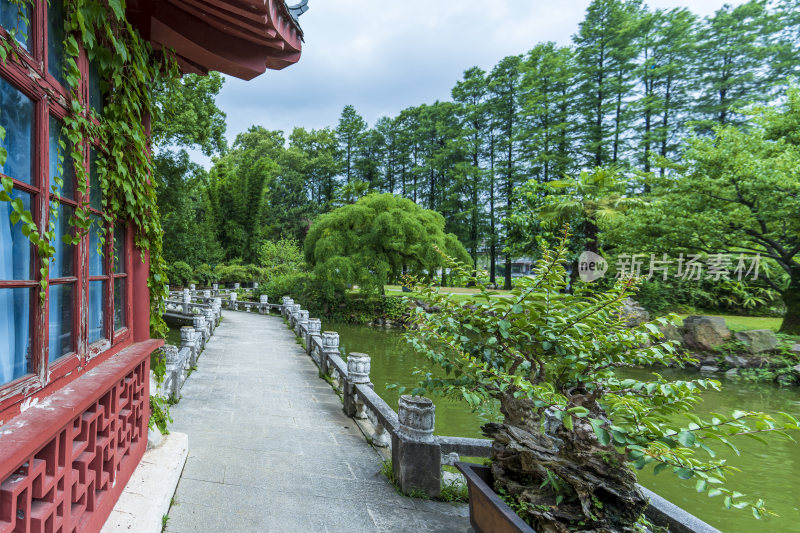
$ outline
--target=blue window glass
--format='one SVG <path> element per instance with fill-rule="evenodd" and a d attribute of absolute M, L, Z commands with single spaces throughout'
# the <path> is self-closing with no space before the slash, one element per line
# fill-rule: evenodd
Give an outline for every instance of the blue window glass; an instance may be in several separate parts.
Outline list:
<path fill-rule="evenodd" d="M 89 282 L 89 332 L 88 339 L 89 343 L 93 343 L 105 338 L 105 317 L 106 313 L 105 304 L 106 281 L 100 280 Z"/>
<path fill-rule="evenodd" d="M 106 274 L 104 255 L 104 244 L 102 244 L 104 237 L 102 233 L 103 224 L 103 218 L 98 215 L 91 215 L 92 222 L 89 232 L 90 239 L 89 250 L 89 276 L 100 276 Z"/>
<path fill-rule="evenodd" d="M 51 284 L 49 288 L 49 359 L 51 363 L 64 356 L 74 351 L 73 320 L 74 303 L 73 298 L 73 284 Z"/>
<path fill-rule="evenodd" d="M 33 172 L 33 153 L 34 107 L 32 101 L 6 81 L 0 77 L 0 125 L 5 131 L 5 138 L 0 141 L 0 146 L 6 150 L 7 156 L 5 163 L 0 166 L 0 172 L 24 183 L 31 184 Z"/>
<path fill-rule="evenodd" d="M 26 375 L 31 372 L 31 318 L 32 290 L 27 288 L 15 288 L 13 289 L 0 289 L 0 385 L 8 383 Z M 0 258 L 0 266 L 5 259 Z"/>
<path fill-rule="evenodd" d="M 51 191 L 55 187 L 59 196 L 71 199 L 75 198 L 76 185 L 75 178 L 75 172 L 70 155 L 72 148 L 66 137 L 66 131 L 60 122 L 51 116 L 49 124 L 49 165 L 50 183 Z M 60 188 L 56 181 L 57 177 L 62 179 L 63 183 Z"/>
<path fill-rule="evenodd" d="M 125 307 L 126 301 L 126 278 L 116 278 L 114 281 L 114 329 L 118 330 L 126 326 L 126 311 Z"/>
<path fill-rule="evenodd" d="M 0 0 L 0 25 L 7 31 L 14 34 L 15 40 L 25 48 L 29 50 L 29 26 L 31 18 L 31 6 L 27 4 L 21 5 L 13 3 L 8 0 Z"/>
<path fill-rule="evenodd" d="M 10 281 L 15 280 L 32 280 L 32 262 L 33 248 L 29 240 L 21 233 L 22 223 L 11 224 L 10 216 L 13 211 L 10 202 L 0 202 L 0 252 L 0 280 Z M 29 194 L 13 189 L 12 198 L 22 200 L 24 209 L 30 211 L 31 199 Z"/>
<path fill-rule="evenodd" d="M 91 208 L 98 210 L 102 210 L 102 204 L 101 200 L 102 198 L 101 181 L 98 173 L 97 162 L 97 155 L 95 149 L 90 149 L 90 204 Z"/>
<path fill-rule="evenodd" d="M 47 49 L 48 71 L 61 85 L 66 85 L 64 73 L 66 61 L 66 52 L 64 44 L 65 34 L 65 18 L 63 6 L 63 0 L 50 0 L 48 7 L 48 22 Z"/>
<path fill-rule="evenodd" d="M 52 243 L 55 249 L 55 253 L 51 261 L 50 270 L 50 278 L 58 278 L 71 277 L 75 275 L 74 260 L 74 246 L 70 244 L 64 244 L 63 236 L 72 234 L 72 228 L 69 223 L 70 218 L 73 216 L 74 210 L 70 205 L 61 204 L 57 207 L 51 202 L 51 217 L 55 226 L 55 237 Z"/>
<path fill-rule="evenodd" d="M 115 224 L 114 229 L 114 273 L 119 274 L 126 272 L 125 238 L 124 227 Z"/>
<path fill-rule="evenodd" d="M 97 70 L 95 62 L 91 61 L 89 64 L 89 101 L 91 108 L 95 110 L 98 114 L 102 115 L 103 109 L 103 95 L 102 86 L 98 70 Z"/>

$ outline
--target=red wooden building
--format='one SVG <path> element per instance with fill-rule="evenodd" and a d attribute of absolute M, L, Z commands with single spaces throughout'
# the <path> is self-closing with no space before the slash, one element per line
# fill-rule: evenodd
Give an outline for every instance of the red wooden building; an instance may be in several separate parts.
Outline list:
<path fill-rule="evenodd" d="M 0 0 L 0 37 L 16 28 L 20 54 L 0 63 L 0 124 L 6 133 L 0 144 L 9 153 L 0 175 L 13 180 L 13 197 L 21 201 L 40 227 L 57 214 L 50 212 L 52 198 L 58 196 L 56 251 L 43 306 L 39 305 L 40 266 L 34 249 L 17 224 L 11 224 L 9 202 L 0 202 L 0 533 L 99 531 L 146 449 L 149 412 L 149 359 L 162 342 L 149 338 L 148 266 L 134 245 L 133 230 L 121 224 L 111 229 L 102 255 L 92 231 L 77 246 L 65 245 L 59 236 L 70 230 L 66 222 L 80 201 L 89 200 L 95 222 L 102 225 L 99 183 L 95 180 L 90 146 L 85 161 L 74 161 L 88 168 L 88 199 L 83 199 L 69 164 L 58 165 L 56 154 L 62 121 L 68 113 L 68 90 L 61 74 L 67 55 L 63 49 L 63 0 L 33 0 L 27 9 L 10 0 Z M 305 10 L 305 3 L 288 8 L 282 0 L 129 0 L 125 16 L 153 46 L 175 49 L 182 72 L 205 73 L 213 69 L 248 80 L 270 69 L 281 69 L 300 60 L 302 36 L 296 17 Z M 101 110 L 104 98 L 84 52 L 77 61 L 82 76 L 82 102 Z M 53 189 L 55 173 L 62 173 L 63 186 Z"/>

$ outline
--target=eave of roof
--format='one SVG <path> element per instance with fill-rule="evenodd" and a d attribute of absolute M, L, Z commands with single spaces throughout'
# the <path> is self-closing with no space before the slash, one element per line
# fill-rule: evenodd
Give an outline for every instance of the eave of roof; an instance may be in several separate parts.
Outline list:
<path fill-rule="evenodd" d="M 127 14 L 129 19 L 156 48 L 169 48 L 174 50 L 182 71 L 201 74 L 214 70 L 247 80 L 262 74 L 267 69 L 279 70 L 297 62 L 301 55 L 303 34 L 295 17 L 307 9 L 305 1 L 290 9 L 283 0 L 133 0 L 128 3 Z"/>

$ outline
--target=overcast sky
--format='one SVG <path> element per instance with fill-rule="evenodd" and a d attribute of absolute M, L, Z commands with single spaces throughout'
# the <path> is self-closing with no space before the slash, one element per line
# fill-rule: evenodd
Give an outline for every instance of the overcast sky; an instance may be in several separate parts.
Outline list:
<path fill-rule="evenodd" d="M 589 0 L 310 0 L 310 10 L 299 20 L 306 36 L 300 62 L 281 71 L 270 71 L 248 82 L 228 77 L 216 103 L 227 114 L 227 136 L 230 141 L 254 124 L 290 133 L 295 126 L 318 128 L 336 125 L 343 106 L 351 103 L 371 126 L 381 115 L 393 116 L 406 107 L 449 98 L 451 89 L 467 68 L 477 65 L 488 71 L 502 57 L 526 52 L 538 42 L 552 41 L 567 45 L 584 16 Z M 726 3 L 740 4 L 742 0 L 650 0 L 649 5 L 654 8 L 690 7 L 697 14 L 708 15 Z M 198 152 L 192 157 L 206 167 L 210 162 Z"/>

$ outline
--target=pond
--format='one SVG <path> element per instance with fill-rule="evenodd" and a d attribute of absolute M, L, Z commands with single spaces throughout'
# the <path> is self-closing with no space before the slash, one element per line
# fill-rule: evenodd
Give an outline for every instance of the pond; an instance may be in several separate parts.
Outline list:
<path fill-rule="evenodd" d="M 740 458 L 727 448 L 719 450 L 719 455 L 743 471 L 728 476 L 728 486 L 747 495 L 765 499 L 768 507 L 780 516 L 756 522 L 748 510 L 725 510 L 721 497 L 710 498 L 695 491 L 694 482 L 680 480 L 669 472 L 653 476 L 651 467 L 638 473 L 642 484 L 726 533 L 749 533 L 753 531 L 771 531 L 789 533 L 800 533 L 800 446 L 779 437 L 769 439 L 770 446 L 745 438 L 736 442 L 741 452 Z M 391 382 L 410 387 L 417 382 L 412 375 L 413 368 L 425 366 L 425 359 L 416 354 L 403 339 L 401 331 L 329 322 L 323 322 L 323 330 L 337 331 L 340 335 L 340 346 L 347 352 L 362 352 L 371 356 L 371 377 L 377 393 L 393 408 L 397 409 L 398 391 L 387 387 Z M 761 410 L 772 413 L 783 411 L 797 415 L 800 411 L 800 390 L 778 387 L 771 384 L 745 384 L 721 378 L 723 391 L 706 393 L 696 412 L 700 417 L 712 412 L 728 414 L 733 410 Z M 465 403 L 433 398 L 436 405 L 436 434 L 466 437 L 482 437 L 480 426 L 486 422 L 498 419 L 497 405 L 487 405 L 474 414 Z M 698 373 L 689 371 L 664 371 L 663 375 L 669 379 L 697 379 Z M 649 373 L 644 370 L 630 371 L 631 377 L 646 378 Z"/>

